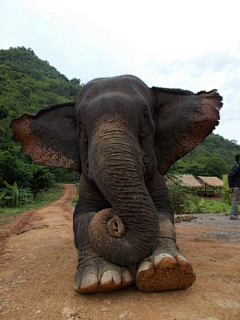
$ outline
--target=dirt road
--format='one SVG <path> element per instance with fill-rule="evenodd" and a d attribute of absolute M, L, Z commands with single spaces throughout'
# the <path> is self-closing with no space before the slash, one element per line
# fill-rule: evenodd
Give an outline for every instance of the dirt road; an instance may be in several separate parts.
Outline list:
<path fill-rule="evenodd" d="M 2 249 L 0 260 L 0 319 L 8 320 L 29 319 L 65 319 L 107 320 L 130 319 L 142 320 L 163 319 L 170 320 L 200 319 L 205 320 L 240 319 L 240 221 L 231 221 L 227 215 L 203 215 L 189 222 L 176 223 L 179 247 L 192 263 L 197 277 L 193 286 L 184 291 L 176 291 L 160 293 L 144 293 L 137 291 L 134 286 L 120 291 L 110 293 L 90 295 L 81 295 L 74 292 L 73 288 L 77 259 L 77 254 L 73 241 L 71 200 L 76 191 L 74 185 L 65 185 L 64 194 L 59 200 L 45 207 L 19 215 L 14 224 L 1 227 L 0 234 Z"/>

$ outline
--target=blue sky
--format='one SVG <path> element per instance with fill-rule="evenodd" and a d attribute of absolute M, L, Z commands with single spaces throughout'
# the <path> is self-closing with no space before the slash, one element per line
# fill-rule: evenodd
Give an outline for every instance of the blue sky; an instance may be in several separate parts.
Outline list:
<path fill-rule="evenodd" d="M 131 74 L 138 76 L 150 86 L 156 86 L 187 89 L 196 92 L 203 90 L 217 89 L 223 97 L 224 106 L 221 112 L 221 123 L 214 132 L 230 140 L 237 140 L 240 145 L 240 22 L 239 15 L 240 4 L 238 0 L 218 1 L 213 0 L 191 1 L 184 0 L 180 1 L 127 0 L 117 1 L 45 0 L 0 0 L 0 49 L 6 49 L 10 47 L 23 46 L 27 48 L 32 48 L 38 57 L 47 61 L 70 79 L 74 77 L 80 78 L 83 83 L 97 77 Z"/>

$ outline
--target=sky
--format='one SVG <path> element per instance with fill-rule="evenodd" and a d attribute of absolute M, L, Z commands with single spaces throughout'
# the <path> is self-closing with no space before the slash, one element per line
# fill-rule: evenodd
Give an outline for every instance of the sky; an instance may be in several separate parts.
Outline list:
<path fill-rule="evenodd" d="M 115 76 L 125 74 L 132 74 L 139 77 L 149 86 L 186 89 L 196 92 L 203 90 L 217 89 L 223 99 L 224 105 L 220 113 L 221 117 L 220 123 L 214 132 L 230 140 L 235 140 L 240 144 L 240 18 L 240 0 L 217 1 L 213 0 L 177 0 L 166 1 L 158 0 L 123 0 L 119 1 L 95 0 L 0 0 L 0 49 L 21 46 L 32 49 L 39 58 L 46 60 L 59 71 L 70 79 L 79 78 L 83 84 L 96 77 Z"/>

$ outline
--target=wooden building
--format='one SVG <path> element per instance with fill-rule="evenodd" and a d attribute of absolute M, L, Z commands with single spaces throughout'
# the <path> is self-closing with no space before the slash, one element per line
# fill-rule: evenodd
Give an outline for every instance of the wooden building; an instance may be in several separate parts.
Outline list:
<path fill-rule="evenodd" d="M 182 182 L 182 186 L 185 187 L 192 189 L 197 189 L 202 188 L 202 186 L 198 181 L 198 180 L 191 175 L 179 175 L 178 177 L 181 182 Z"/>
<path fill-rule="evenodd" d="M 177 176 L 173 176 L 170 178 L 168 177 L 166 181 L 167 183 L 167 184 L 171 185 L 175 183 L 176 180 L 178 180 L 180 181 L 182 186 L 189 189 L 191 191 L 197 191 L 197 192 L 201 191 L 202 186 L 198 181 L 198 180 L 191 175 L 175 175 Z"/>
<path fill-rule="evenodd" d="M 198 176 L 198 180 L 202 187 L 201 195 L 207 197 L 221 196 L 221 192 L 223 187 L 223 181 L 217 177 L 210 177 L 202 176 Z"/>

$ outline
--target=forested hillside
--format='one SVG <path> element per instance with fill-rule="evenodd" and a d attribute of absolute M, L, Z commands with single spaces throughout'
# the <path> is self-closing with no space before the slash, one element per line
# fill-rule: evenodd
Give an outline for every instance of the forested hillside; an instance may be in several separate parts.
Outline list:
<path fill-rule="evenodd" d="M 69 80 L 46 61 L 41 60 L 37 57 L 32 49 L 27 49 L 23 47 L 19 47 L 6 50 L 0 50 L 0 187 L 6 187 L 4 180 L 12 185 L 16 180 L 18 187 L 29 188 L 34 195 L 40 190 L 48 187 L 56 181 L 64 180 L 68 180 L 73 176 L 70 171 L 62 169 L 50 168 L 33 163 L 28 156 L 23 155 L 20 150 L 20 146 L 15 143 L 11 138 L 11 133 L 9 127 L 10 122 L 24 113 L 35 113 L 44 106 L 51 104 L 75 100 L 78 92 L 81 87 L 79 79 L 75 79 Z"/>
<path fill-rule="evenodd" d="M 68 180 L 73 176 L 70 171 L 62 169 L 51 168 L 32 163 L 29 157 L 22 154 L 19 147 L 11 138 L 11 133 L 9 129 L 9 125 L 12 119 L 20 116 L 24 113 L 35 113 L 44 106 L 56 103 L 75 100 L 78 92 L 81 87 L 80 80 L 76 79 L 69 80 L 46 61 L 41 60 L 37 57 L 32 49 L 27 49 L 23 47 L 20 47 L 7 50 L 0 50 L 0 187 L 5 186 L 4 181 L 12 185 L 16 181 L 19 187 L 30 188 L 33 193 L 42 188 L 46 188 L 55 181 L 64 180 Z M 194 150 L 171 167 L 170 172 L 175 173 L 188 173 L 196 175 L 216 175 L 221 177 L 223 173 L 227 173 L 233 165 L 235 155 L 240 152 L 240 146 L 234 141 L 229 141 L 218 135 L 211 134 L 207 139 Z"/>
<path fill-rule="evenodd" d="M 240 153 L 240 146 L 234 140 L 232 141 L 225 139 L 221 136 L 213 134 L 210 134 L 200 145 L 191 152 L 177 162 L 171 167 L 170 172 L 175 173 L 188 174 L 186 173 L 192 174 L 196 176 L 202 175 L 203 176 L 217 176 L 222 179 L 222 175 L 228 173 L 231 169 L 235 163 L 235 155 Z"/>

